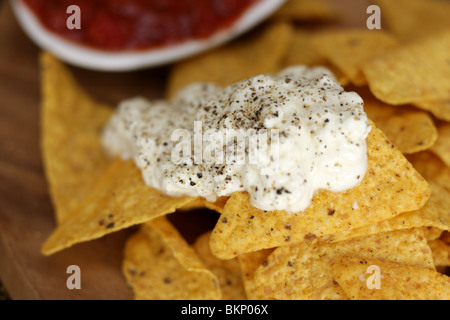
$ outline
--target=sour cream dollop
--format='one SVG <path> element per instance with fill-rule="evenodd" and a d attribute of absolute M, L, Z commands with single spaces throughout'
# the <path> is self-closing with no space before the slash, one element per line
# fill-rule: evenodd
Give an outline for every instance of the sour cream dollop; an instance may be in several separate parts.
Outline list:
<path fill-rule="evenodd" d="M 363 107 L 363 100 L 357 93 L 345 91 L 328 69 L 321 67 L 309 68 L 302 65 L 286 69 L 277 75 L 259 75 L 224 88 L 208 83 L 198 83 L 186 87 L 172 100 L 149 101 L 139 97 L 123 101 L 105 128 L 102 137 L 103 146 L 110 155 L 133 160 L 141 170 L 145 184 L 171 196 L 200 196 L 212 201 L 221 196 L 228 196 L 235 192 L 248 192 L 252 206 L 266 211 L 283 210 L 293 213 L 305 210 L 310 204 L 314 194 L 321 189 L 340 192 L 353 188 L 361 182 L 367 170 L 367 147 L 366 140 L 371 128 Z"/>

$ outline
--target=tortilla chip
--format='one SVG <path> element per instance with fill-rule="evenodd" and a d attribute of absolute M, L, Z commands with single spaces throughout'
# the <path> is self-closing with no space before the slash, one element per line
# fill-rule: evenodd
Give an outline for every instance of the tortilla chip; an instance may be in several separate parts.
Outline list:
<path fill-rule="evenodd" d="M 331 264 L 332 274 L 339 285 L 351 299 L 360 300 L 450 300 L 450 278 L 431 269 L 412 266 L 405 266 L 400 264 L 389 262 L 383 262 L 379 260 L 345 257 Z M 380 271 L 380 289 L 370 288 L 368 284 L 375 273 L 367 271 L 369 266 L 377 266 Z"/>
<path fill-rule="evenodd" d="M 171 71 L 168 86 L 167 97 L 174 97 L 179 90 L 188 85 L 197 82 L 212 82 L 220 86 L 227 86 L 231 84 L 259 74 L 276 72 L 279 68 L 282 59 L 285 55 L 289 45 L 292 32 L 292 26 L 288 23 L 279 22 L 270 24 L 250 35 L 234 42 L 203 54 L 181 62 L 174 65 Z"/>
<path fill-rule="evenodd" d="M 431 112 L 435 117 L 441 120 L 448 121 L 450 121 L 450 97 L 446 97 L 448 98 L 432 101 L 434 100 L 428 101 L 421 101 L 414 103 L 414 105 L 421 109 Z"/>
<path fill-rule="evenodd" d="M 450 192 L 438 184 L 430 181 L 431 195 L 429 199 L 421 209 L 415 211 L 402 213 L 392 218 L 369 225 L 326 236 L 323 239 L 330 242 L 345 240 L 345 239 L 375 234 L 382 232 L 414 228 L 431 227 L 441 230 L 450 230 Z"/>
<path fill-rule="evenodd" d="M 364 99 L 364 109 L 368 116 L 386 135 L 398 148 L 404 154 L 411 154 L 426 150 L 433 146 L 438 138 L 438 133 L 431 116 L 425 112 L 402 107 L 396 107 L 390 106 L 374 99 Z"/>
<path fill-rule="evenodd" d="M 428 243 L 433 255 L 433 257 L 434 263 L 436 267 L 445 267 L 450 266 L 450 246 L 447 245 L 444 241 L 440 240 L 432 240 L 428 242 Z"/>
<path fill-rule="evenodd" d="M 205 199 L 201 199 L 202 202 L 205 207 L 211 210 L 215 211 L 219 213 L 222 213 L 227 201 L 228 201 L 229 197 L 221 197 L 217 199 L 216 202 L 210 202 Z"/>
<path fill-rule="evenodd" d="M 450 168 L 444 164 L 441 159 L 431 152 L 427 151 L 416 153 L 417 154 L 407 155 L 408 159 L 413 165 L 418 172 L 428 181 L 432 181 L 437 184 L 449 190 L 450 192 Z"/>
<path fill-rule="evenodd" d="M 211 272 L 216 275 L 219 281 L 223 300 L 243 300 L 247 299 L 242 279 L 241 271 L 238 259 L 226 260 L 220 260 L 211 253 L 209 246 L 210 231 L 199 237 L 193 245 L 194 250 L 196 251 L 202 261 Z"/>
<path fill-rule="evenodd" d="M 383 18 L 387 24 L 389 29 L 402 41 L 411 41 L 431 35 L 443 30 L 450 29 L 450 19 L 447 18 L 450 16 L 450 2 L 439 0 L 377 0 L 376 4 L 380 6 Z"/>
<path fill-rule="evenodd" d="M 48 52 L 41 55 L 42 75 L 42 103 L 41 126 L 41 143 L 46 176 L 55 210 L 57 222 L 62 223 L 77 206 L 83 201 L 107 167 L 109 162 L 105 156 L 98 136 L 102 127 L 108 120 L 114 109 L 95 101 L 86 94 L 78 85 L 66 67 Z"/>
<path fill-rule="evenodd" d="M 299 21 L 329 21 L 337 19 L 337 12 L 329 3 L 322 0 L 288 0 L 271 18 L 276 20 Z"/>
<path fill-rule="evenodd" d="M 450 246 L 450 232 L 446 231 L 444 231 L 441 235 L 440 240 L 444 242 L 445 243 Z"/>
<path fill-rule="evenodd" d="M 450 123 L 446 123 L 439 126 L 438 127 L 438 138 L 436 142 L 431 149 L 431 151 L 437 155 L 447 166 L 448 167 L 450 167 Z"/>
<path fill-rule="evenodd" d="M 433 100 L 439 100 L 447 98 L 450 91 L 450 62 L 450 31 L 448 31 L 423 40 L 402 46 L 383 55 L 371 61 L 363 66 L 363 70 L 369 84 L 370 89 L 377 98 L 384 102 L 394 105 L 405 104 Z"/>
<path fill-rule="evenodd" d="M 316 34 L 299 29 L 295 29 L 292 35 L 292 40 L 283 62 L 281 69 L 296 65 L 306 65 L 310 67 L 317 66 L 324 66 L 334 73 L 339 83 L 343 86 L 347 85 L 349 82 L 348 78 L 337 68 L 329 63 L 325 58 L 318 54 L 317 50 L 314 47 L 312 41 L 315 35 Z"/>
<path fill-rule="evenodd" d="M 158 217 L 171 213 L 197 199 L 190 197 L 184 197 L 176 198 L 167 196 L 154 189 L 147 186 L 143 180 L 142 174 L 132 161 L 124 162 L 118 158 L 108 167 L 107 171 L 100 179 L 92 191 L 67 219 L 63 221 L 50 236 L 43 245 L 42 254 L 49 255 L 78 243 L 99 238 L 107 234 L 135 225 L 144 223 Z"/>
<path fill-rule="evenodd" d="M 313 40 L 313 45 L 317 52 L 328 60 L 335 66 L 355 85 L 361 86 L 367 83 L 364 75 L 362 71 L 362 65 L 372 58 L 379 56 L 397 46 L 397 41 L 389 34 L 383 31 L 365 30 L 358 29 L 356 30 L 349 30 L 337 31 L 335 30 L 322 32 L 315 36 Z"/>
<path fill-rule="evenodd" d="M 374 126 L 367 140 L 368 146 L 368 169 L 365 177 L 359 185 L 345 192 L 336 193 L 324 191 L 320 191 L 313 196 L 312 204 L 303 212 L 293 214 L 282 211 L 271 211 L 267 212 L 257 209 L 250 205 L 249 196 L 245 193 L 235 193 L 229 199 L 217 224 L 213 231 L 210 244 L 212 252 L 221 259 L 230 259 L 241 253 L 287 245 L 308 239 L 321 238 L 331 234 L 344 233 L 350 230 L 369 225 L 392 218 L 403 212 L 417 210 L 423 206 L 429 198 L 430 194 L 429 185 L 378 128 Z"/>
<path fill-rule="evenodd" d="M 423 236 L 423 231 L 419 229 L 405 230 L 378 234 L 330 244 L 318 241 L 309 242 L 305 241 L 294 245 L 277 248 L 266 260 L 265 264 L 258 267 L 254 276 L 254 298 L 262 299 L 333 300 L 349 299 L 346 294 L 335 281 L 330 266 L 332 262 L 344 256 L 379 259 L 385 262 L 394 262 L 406 265 L 433 269 L 433 259 L 427 243 Z"/>
<path fill-rule="evenodd" d="M 440 229 L 435 227 L 422 227 L 422 229 L 424 233 L 424 237 L 429 241 L 433 240 L 437 240 L 442 235 L 443 231 L 443 230 Z"/>
<path fill-rule="evenodd" d="M 127 281 L 133 289 L 137 300 L 216 300 L 221 298 L 219 282 L 216 276 L 205 267 L 195 252 L 185 241 L 174 227 L 169 223 L 165 217 L 161 217 L 143 225 L 138 232 L 129 239 L 126 244 L 122 269 Z"/>

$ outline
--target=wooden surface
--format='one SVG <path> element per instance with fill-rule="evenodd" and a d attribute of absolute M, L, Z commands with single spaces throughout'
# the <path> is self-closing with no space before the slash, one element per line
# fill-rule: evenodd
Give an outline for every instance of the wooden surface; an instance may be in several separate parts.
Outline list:
<path fill-rule="evenodd" d="M 39 252 L 43 242 L 55 227 L 52 207 L 43 170 L 39 142 L 40 88 L 38 58 L 39 50 L 23 33 L 13 17 L 8 2 L 0 1 L 0 18 L 0 274 L 0 278 L 6 287 L 12 299 L 133 299 L 133 294 L 122 276 L 120 269 L 124 241 L 133 229 L 122 231 L 92 242 L 78 245 L 50 257 L 42 257 Z M 127 73 L 103 73 L 71 68 L 84 88 L 96 98 L 114 105 L 122 99 L 137 95 L 155 98 L 163 95 L 167 74 L 167 67 Z M 352 21 L 351 25 L 363 27 L 365 22 L 365 10 L 364 1 L 341 1 L 341 5 L 351 5 L 352 10 L 342 11 L 344 15 L 351 14 L 346 21 Z M 67 277 L 66 268 L 73 263 L 81 268 L 82 290 L 69 290 L 66 286 Z M 197 226 L 187 224 L 190 229 Z"/>

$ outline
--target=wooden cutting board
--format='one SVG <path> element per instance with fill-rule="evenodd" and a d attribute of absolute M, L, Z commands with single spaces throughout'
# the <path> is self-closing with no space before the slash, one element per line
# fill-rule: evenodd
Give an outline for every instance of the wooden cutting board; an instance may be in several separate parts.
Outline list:
<path fill-rule="evenodd" d="M 125 230 L 88 243 L 80 244 L 49 257 L 45 257 L 40 254 L 41 245 L 55 227 L 53 210 L 42 165 L 39 142 L 40 90 L 39 68 L 38 63 L 39 50 L 26 36 L 15 21 L 8 2 L 2 1 L 0 11 L 0 277 L 12 299 L 133 299 L 133 292 L 127 285 L 121 273 L 122 251 L 125 240 L 134 229 Z M 85 89 L 99 100 L 113 104 L 123 99 L 137 95 L 142 95 L 151 98 L 158 98 L 163 96 L 168 71 L 167 67 L 134 72 L 120 73 L 104 73 L 71 68 L 77 78 Z M 365 17 L 366 2 L 358 0 L 339 1 L 346 24 L 361 27 L 365 26 Z M 66 285 L 66 281 L 69 276 L 66 272 L 69 265 L 78 265 L 81 270 L 81 290 L 69 290 Z M 185 222 L 192 230 L 199 227 Z"/>

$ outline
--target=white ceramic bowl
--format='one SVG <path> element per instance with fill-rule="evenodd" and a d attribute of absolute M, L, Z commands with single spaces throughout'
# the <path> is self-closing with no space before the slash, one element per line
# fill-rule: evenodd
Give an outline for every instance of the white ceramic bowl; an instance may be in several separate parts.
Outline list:
<path fill-rule="evenodd" d="M 208 39 L 196 40 L 190 40 L 179 44 L 161 48 L 135 51 L 117 52 L 109 52 L 93 49 L 68 41 L 45 28 L 31 10 L 20 0 L 10 0 L 11 4 L 18 21 L 28 36 L 40 47 L 51 52 L 65 62 L 81 67 L 101 71 L 126 71 L 163 65 L 194 55 L 224 43 L 246 32 L 264 20 L 283 4 L 286 0 L 261 0 L 250 8 L 228 29 L 218 32 Z"/>

